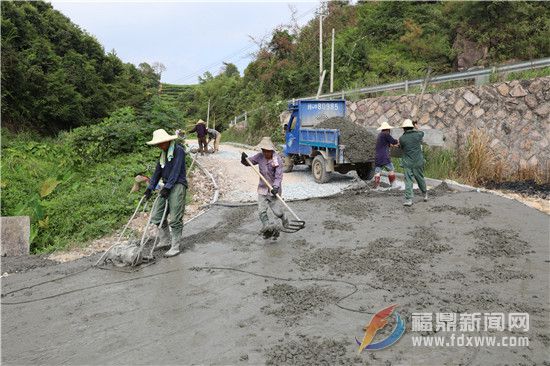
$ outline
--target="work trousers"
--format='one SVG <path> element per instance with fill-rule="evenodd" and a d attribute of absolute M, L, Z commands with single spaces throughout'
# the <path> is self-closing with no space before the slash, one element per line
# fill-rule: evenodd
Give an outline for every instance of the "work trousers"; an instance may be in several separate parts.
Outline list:
<path fill-rule="evenodd" d="M 426 185 L 424 177 L 424 166 L 422 165 L 417 167 L 404 167 L 405 193 L 405 199 L 412 199 L 414 195 L 413 192 L 413 178 L 417 183 L 419 188 L 424 194 L 426 191 Z"/>
<path fill-rule="evenodd" d="M 260 219 L 262 223 L 267 224 L 269 220 L 267 213 L 268 206 L 277 218 L 282 218 L 284 214 L 282 205 L 280 201 L 275 196 L 269 195 L 264 195 L 258 194 L 258 210 Z"/>
<path fill-rule="evenodd" d="M 176 237 L 181 237 L 183 226 L 183 217 L 185 209 L 185 203 L 187 186 L 177 182 L 171 189 L 168 199 L 159 196 L 153 209 L 151 222 L 156 225 L 160 225 L 166 202 L 168 200 L 168 205 L 167 216 L 162 224 L 162 227 L 170 226 L 172 234 Z"/>
<path fill-rule="evenodd" d="M 203 152 L 207 153 L 208 152 L 207 147 L 207 141 L 206 136 L 202 136 L 204 137 L 198 137 L 198 141 L 199 147 L 198 152 L 203 153 Z"/>

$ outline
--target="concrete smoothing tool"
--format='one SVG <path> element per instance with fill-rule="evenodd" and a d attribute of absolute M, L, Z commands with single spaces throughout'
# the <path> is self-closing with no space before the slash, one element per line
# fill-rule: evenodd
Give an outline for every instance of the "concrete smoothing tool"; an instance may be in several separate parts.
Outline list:
<path fill-rule="evenodd" d="M 299 231 L 305 227 L 305 221 L 300 219 L 297 215 L 288 205 L 277 192 L 276 196 L 286 208 L 292 215 L 295 219 L 289 221 L 288 227 L 283 227 L 280 231 L 288 233 L 293 233 Z M 270 192 L 273 188 L 267 180 L 252 163 L 249 158 L 245 158 L 249 165 L 260 178 L 266 185 Z"/>

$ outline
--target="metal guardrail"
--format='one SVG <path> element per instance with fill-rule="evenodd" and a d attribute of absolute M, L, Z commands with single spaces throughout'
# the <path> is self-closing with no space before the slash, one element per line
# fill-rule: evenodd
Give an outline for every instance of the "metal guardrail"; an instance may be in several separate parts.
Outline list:
<path fill-rule="evenodd" d="M 483 76 L 489 76 L 493 74 L 498 74 L 506 72 L 511 72 L 522 71 L 546 67 L 550 67 L 550 57 L 530 61 L 507 65 L 497 66 L 474 70 L 452 73 L 430 77 L 429 83 L 434 84 L 452 81 L 468 80 Z M 349 95 L 364 94 L 405 89 L 406 91 L 410 87 L 422 85 L 425 79 L 417 79 L 415 80 L 406 80 L 402 82 L 398 82 L 378 85 L 319 95 L 318 98 L 317 95 L 289 100 L 287 102 L 310 99 L 344 98 Z M 237 123 L 251 113 L 250 111 L 236 117 L 230 122 L 231 126 Z"/>

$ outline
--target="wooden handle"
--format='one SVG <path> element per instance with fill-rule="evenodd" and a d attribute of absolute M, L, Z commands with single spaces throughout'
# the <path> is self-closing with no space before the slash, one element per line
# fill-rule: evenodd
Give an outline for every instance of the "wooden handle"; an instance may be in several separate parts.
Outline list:
<path fill-rule="evenodd" d="M 257 170 L 247 156 L 246 160 L 250 166 L 260 178 L 266 185 L 270 191 L 273 189 L 271 185 L 264 176 L 260 173 L 258 169 Z M 276 196 L 283 204 L 288 210 L 295 218 L 297 220 L 302 221 L 294 212 L 282 198 L 277 192 Z"/>

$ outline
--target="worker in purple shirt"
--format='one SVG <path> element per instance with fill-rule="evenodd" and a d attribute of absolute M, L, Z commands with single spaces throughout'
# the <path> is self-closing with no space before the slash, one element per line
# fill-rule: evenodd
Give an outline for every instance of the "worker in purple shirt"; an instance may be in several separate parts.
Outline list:
<path fill-rule="evenodd" d="M 199 147 L 198 152 L 202 154 L 203 156 L 205 152 L 207 153 L 208 152 L 207 147 L 207 141 L 206 139 L 208 132 L 207 128 L 204 121 L 200 119 L 192 130 L 189 131 L 189 133 L 197 132 L 197 135 Z"/>
<path fill-rule="evenodd" d="M 395 179 L 394 167 L 391 161 L 389 151 L 390 147 L 398 146 L 399 142 L 391 136 L 390 131 L 393 127 L 386 122 L 383 122 L 381 126 L 376 130 L 381 131 L 377 138 L 376 146 L 375 165 L 374 188 L 376 189 L 380 185 L 381 175 L 381 171 L 385 168 L 388 172 L 388 176 L 390 184 L 393 188 L 393 183 Z"/>
<path fill-rule="evenodd" d="M 275 151 L 274 145 L 269 137 L 264 137 L 257 147 L 261 149 L 261 152 L 248 158 L 247 154 L 243 152 L 241 158 L 241 163 L 246 166 L 250 165 L 247 159 L 254 165 L 258 165 L 260 172 L 272 186 L 271 192 L 266 184 L 260 179 L 257 191 L 258 193 L 258 207 L 259 215 L 262 225 L 261 233 L 266 240 L 271 237 L 275 240 L 279 235 L 279 229 L 270 222 L 267 212 L 269 206 L 275 216 L 281 219 L 283 227 L 288 227 L 289 222 L 285 215 L 281 204 L 276 195 L 281 193 L 281 187 L 283 176 L 283 163 L 281 158 Z"/>

